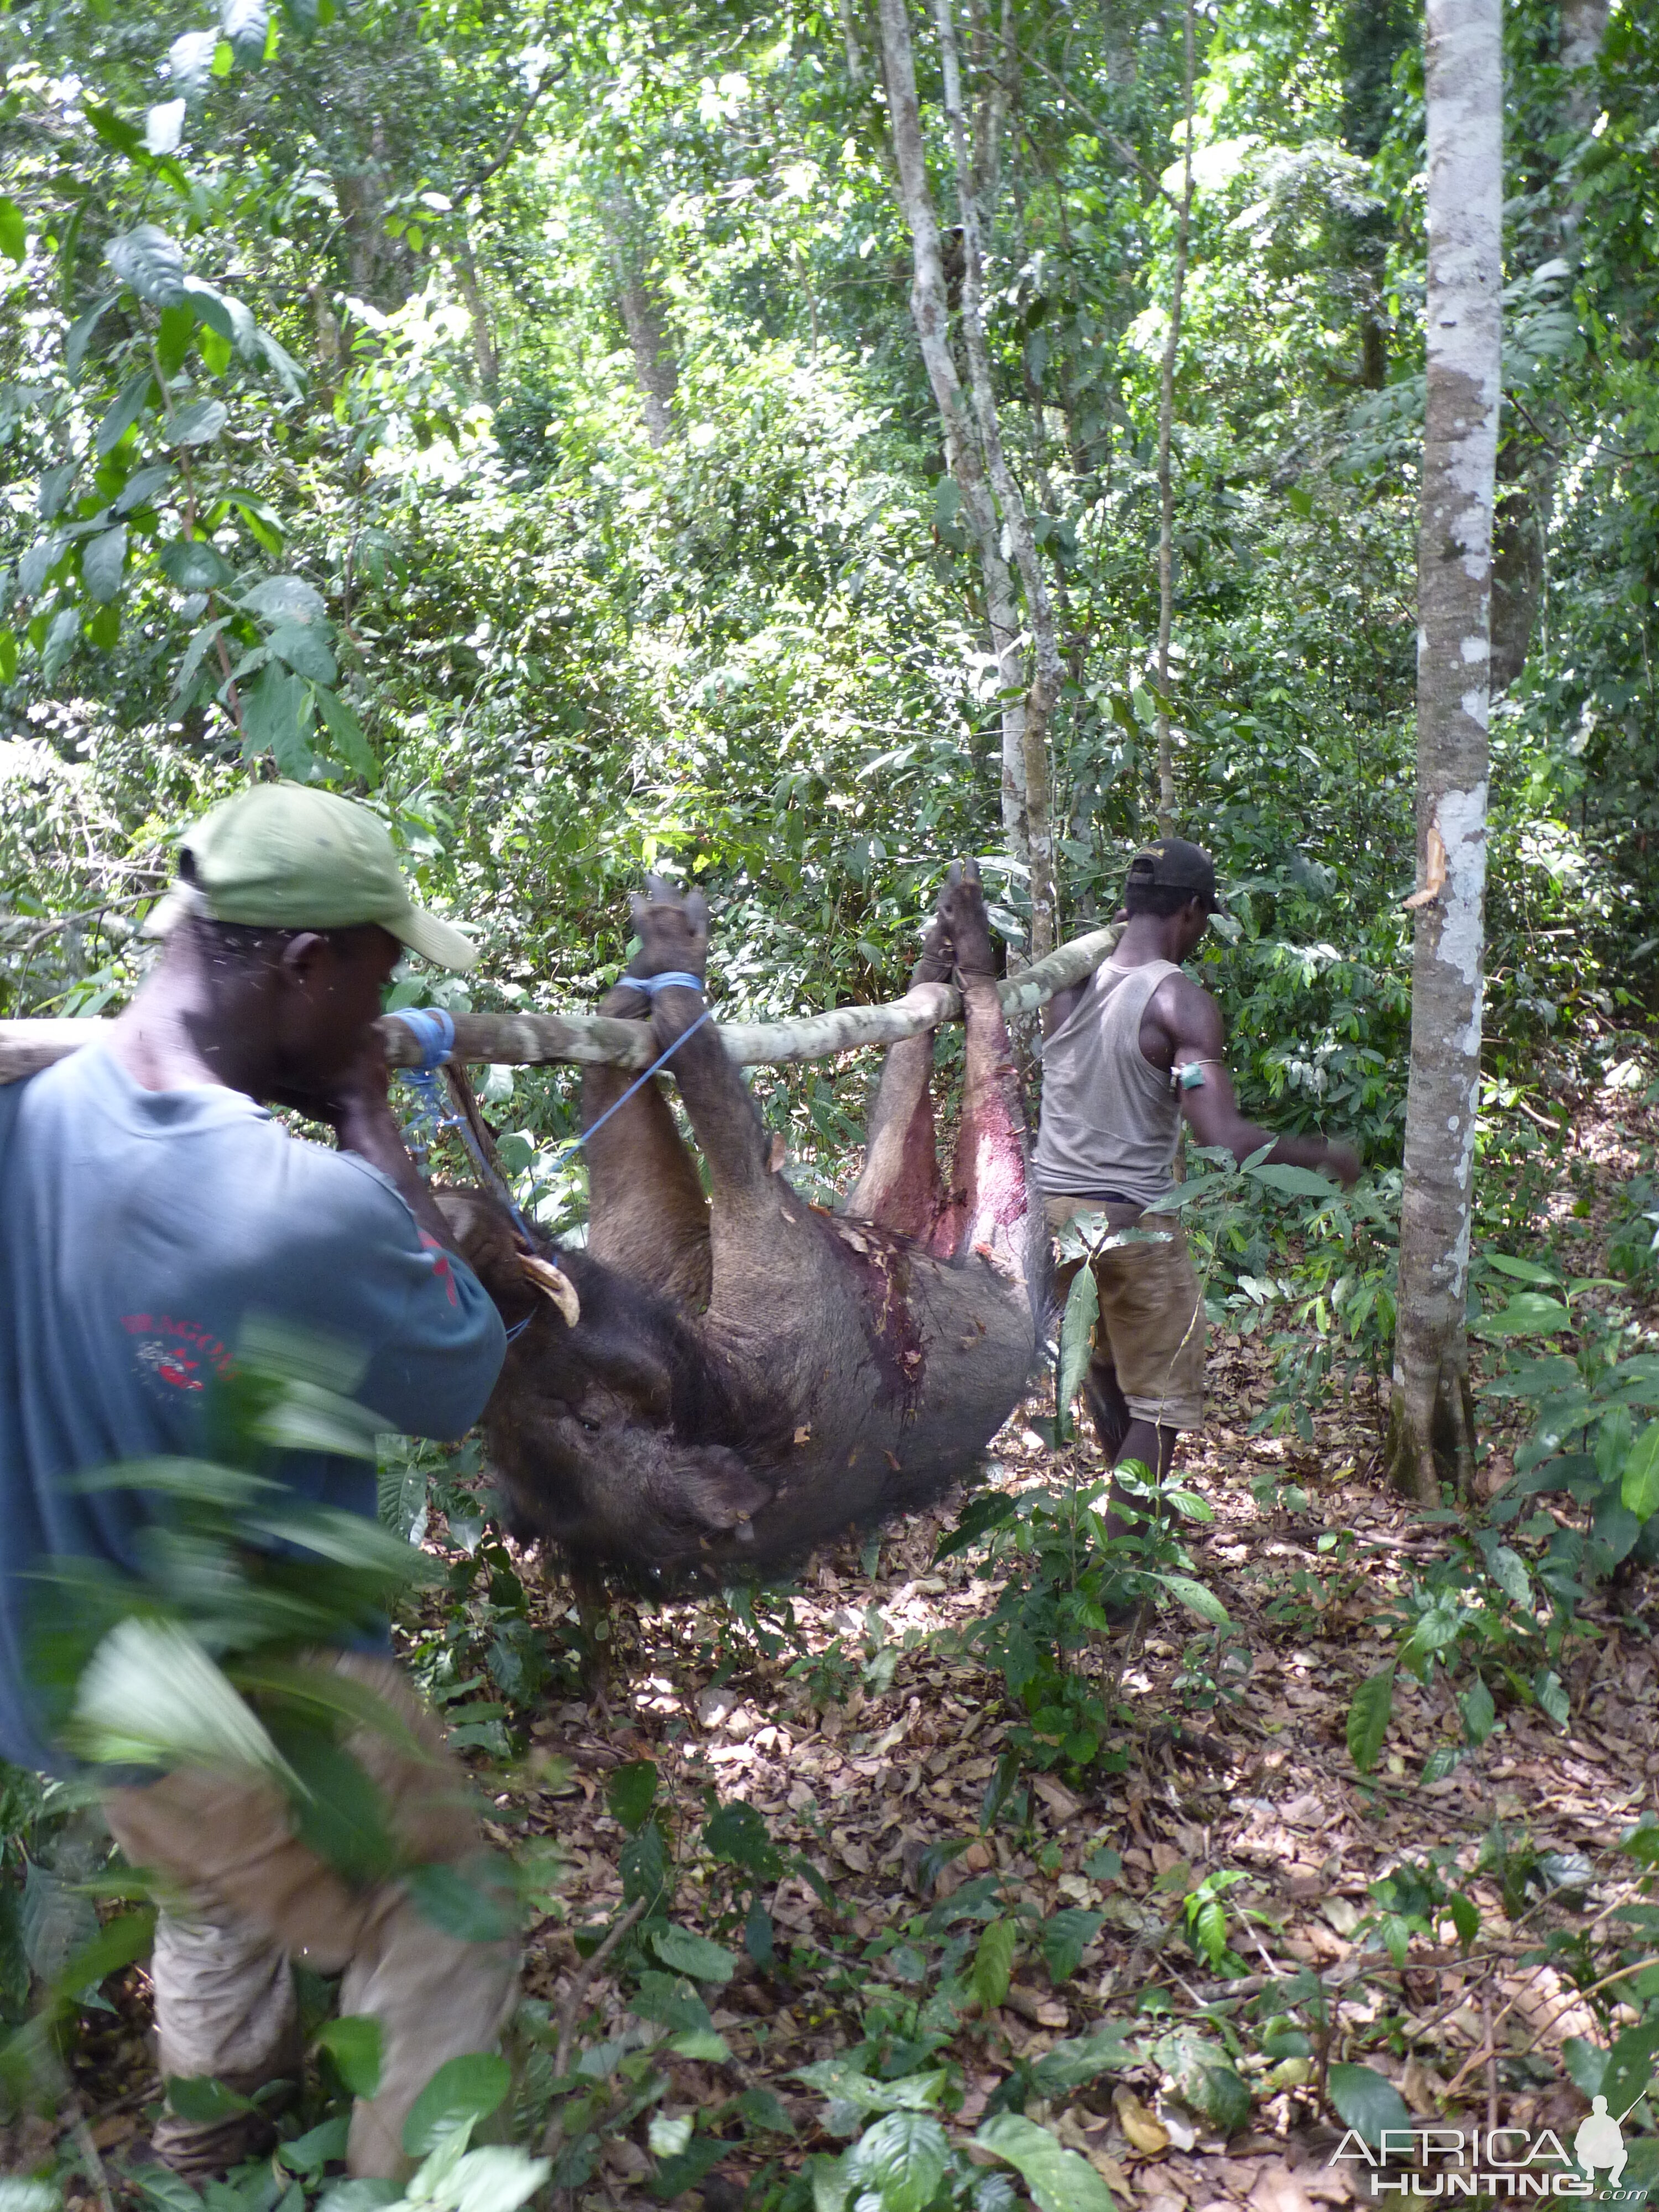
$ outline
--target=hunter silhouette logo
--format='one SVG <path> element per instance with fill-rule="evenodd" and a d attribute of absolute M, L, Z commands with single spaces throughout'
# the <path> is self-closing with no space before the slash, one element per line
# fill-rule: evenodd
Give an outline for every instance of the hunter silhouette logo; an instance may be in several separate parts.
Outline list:
<path fill-rule="evenodd" d="M 1592 2099 L 1592 2112 L 1579 2125 L 1573 2140 L 1574 2159 L 1580 2169 L 1594 2181 L 1600 2168 L 1607 2167 L 1607 2185 L 1615 2189 L 1620 2181 L 1629 2156 L 1622 2137 L 1622 2122 L 1641 2100 L 1639 2095 L 1617 2120 L 1608 2114 L 1607 2096 L 1598 2094 Z"/>

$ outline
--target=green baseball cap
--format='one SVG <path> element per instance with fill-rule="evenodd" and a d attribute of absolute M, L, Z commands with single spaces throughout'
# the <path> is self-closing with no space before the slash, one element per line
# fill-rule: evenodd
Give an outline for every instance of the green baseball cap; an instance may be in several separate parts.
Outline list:
<path fill-rule="evenodd" d="M 413 904 L 386 826 L 368 808 L 334 793 L 283 781 L 259 784 L 211 808 L 180 841 L 194 876 L 168 896 L 149 919 L 149 933 L 162 934 L 193 906 L 226 924 L 264 928 L 328 930 L 377 923 L 418 956 L 453 970 L 466 970 L 475 963 L 477 951 L 460 931 Z"/>

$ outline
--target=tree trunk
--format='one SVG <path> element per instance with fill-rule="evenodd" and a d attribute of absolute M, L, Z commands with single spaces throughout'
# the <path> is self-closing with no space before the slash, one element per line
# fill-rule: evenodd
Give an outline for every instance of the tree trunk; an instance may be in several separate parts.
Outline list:
<path fill-rule="evenodd" d="M 1042 958 L 1056 943 L 1058 912 L 1049 793 L 1051 777 L 1048 722 L 1060 690 L 1061 668 L 1052 606 L 1023 493 L 1006 460 L 988 350 L 983 311 L 983 252 L 981 191 L 989 191 L 996 155 L 1000 92 L 994 83 L 980 137 L 980 167 L 970 162 L 951 0 L 936 0 L 935 12 L 941 48 L 945 109 L 954 159 L 964 248 L 961 322 L 979 445 L 1023 586 L 1033 647 L 1031 677 L 1024 703 L 1024 745 L 1026 842 L 1031 911 L 1030 957 Z"/>
<path fill-rule="evenodd" d="M 607 192 L 603 207 L 603 219 L 617 289 L 617 307 L 633 356 L 647 434 L 653 447 L 661 448 L 672 428 L 672 404 L 678 386 L 678 366 L 667 334 L 660 295 L 649 274 L 641 244 L 641 216 L 627 189 L 617 183 Z"/>
<path fill-rule="evenodd" d="M 500 358 L 487 301 L 483 291 L 470 240 L 463 230 L 450 255 L 459 289 L 468 313 L 474 356 L 483 397 L 493 406 L 499 397 Z"/>
<path fill-rule="evenodd" d="M 1395 1479 L 1424 1504 L 1438 1504 L 1443 1478 L 1468 1495 L 1473 1477 L 1473 1419 L 1465 1322 L 1482 1019 L 1492 514 L 1500 386 L 1502 157 L 1501 0 L 1429 0 L 1425 51 L 1428 173 L 1427 391 L 1419 548 L 1418 814 L 1420 886 L 1416 892 L 1412 1031 L 1389 1455 Z"/>
<path fill-rule="evenodd" d="M 1187 270 L 1194 183 L 1193 170 L 1194 47 L 1194 0 L 1187 0 L 1184 28 L 1184 145 L 1183 185 L 1178 216 L 1169 326 L 1161 365 L 1158 472 L 1160 504 L 1157 737 L 1158 786 L 1157 819 L 1161 836 L 1172 836 L 1176 827 L 1176 790 L 1169 710 L 1170 634 L 1172 620 L 1174 496 L 1170 459 L 1175 381 Z"/>
<path fill-rule="evenodd" d="M 901 210 L 912 236 L 911 314 L 943 430 L 946 460 L 979 554 L 993 653 L 997 662 L 1001 697 L 1001 804 L 1005 833 L 1013 858 L 1028 862 L 1024 674 L 1019 650 L 1020 621 L 988 476 L 949 339 L 949 302 L 940 234 L 928 183 L 906 0 L 881 0 L 879 16 L 882 61 Z"/>

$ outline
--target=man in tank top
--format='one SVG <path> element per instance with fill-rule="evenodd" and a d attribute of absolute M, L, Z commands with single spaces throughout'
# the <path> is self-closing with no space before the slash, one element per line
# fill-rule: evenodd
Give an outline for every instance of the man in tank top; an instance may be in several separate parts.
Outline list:
<path fill-rule="evenodd" d="M 1130 864 L 1123 903 L 1128 923 L 1114 955 L 1081 986 L 1056 996 L 1042 1054 L 1042 1106 L 1033 1169 L 1053 1229 L 1084 1212 L 1103 1216 L 1114 1235 L 1141 1224 L 1144 1210 L 1173 1186 L 1176 1149 L 1183 1112 L 1200 1145 L 1229 1148 L 1241 1162 L 1268 1146 L 1268 1159 L 1324 1170 L 1351 1187 L 1361 1165 L 1352 1146 L 1316 1137 L 1274 1137 L 1240 1114 L 1224 1058 L 1224 1030 L 1217 1000 L 1182 971 L 1219 905 L 1213 860 L 1198 845 L 1170 836 L 1139 854 Z M 1206 1326 L 1202 1290 L 1177 1216 L 1152 1214 L 1144 1238 L 1098 1252 L 1092 1261 L 1099 1297 L 1099 1321 L 1084 1393 L 1102 1443 L 1114 1466 L 1133 1460 L 1167 1474 L 1179 1433 L 1202 1426 Z"/>

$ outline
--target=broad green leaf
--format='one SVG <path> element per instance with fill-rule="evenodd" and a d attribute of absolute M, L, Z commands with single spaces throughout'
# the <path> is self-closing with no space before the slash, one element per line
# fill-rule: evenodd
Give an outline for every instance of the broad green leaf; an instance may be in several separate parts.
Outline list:
<path fill-rule="evenodd" d="M 144 222 L 112 240 L 106 256 L 117 276 L 149 305 L 164 309 L 184 301 L 185 267 L 182 249 L 170 236 L 154 225 Z"/>
<path fill-rule="evenodd" d="M 1517 1604 L 1528 1606 L 1533 1595 L 1529 1577 L 1524 1564 L 1517 1554 L 1508 1546 L 1498 1543 L 1486 1553 L 1486 1564 L 1489 1571 L 1507 1596 Z"/>
<path fill-rule="evenodd" d="M 0 629 L 0 684 L 9 684 L 15 679 L 19 660 L 19 645 L 15 632 L 9 628 Z"/>
<path fill-rule="evenodd" d="M 1328 2071 L 1328 2090 L 1331 2103 L 1344 2123 L 1375 2149 L 1384 2130 L 1410 2130 L 1411 2116 L 1397 2089 L 1383 2076 L 1370 2068 L 1351 2064 L 1333 2064 Z"/>
<path fill-rule="evenodd" d="M 237 510 L 243 517 L 250 531 L 264 550 L 274 556 L 281 551 L 283 532 L 279 519 L 264 500 L 241 489 L 230 489 L 222 495 L 223 503 Z"/>
<path fill-rule="evenodd" d="M 1645 1523 L 1659 1508 L 1659 1420 L 1648 1424 L 1635 1440 L 1622 1474 L 1620 1490 L 1621 1503 L 1640 1522 Z"/>
<path fill-rule="evenodd" d="M 81 638 L 81 615 L 74 607 L 65 607 L 55 616 L 46 631 L 41 656 L 43 678 L 48 685 L 52 684 Z"/>
<path fill-rule="evenodd" d="M 382 2067 L 383 2039 L 380 2021 L 368 2014 L 347 2014 L 329 2021 L 317 2034 L 318 2045 L 327 2051 L 343 2083 L 355 2097 L 373 2098 L 379 2089 Z"/>
<path fill-rule="evenodd" d="M 995 2009 L 1003 2004 L 1009 1990 L 1018 1933 L 1012 1917 L 1000 1917 L 986 1925 L 976 1947 L 971 1976 L 971 1986 L 975 1996 L 986 2011 Z"/>
<path fill-rule="evenodd" d="M 1080 1908 L 1064 1908 L 1052 1914 L 1042 1924 L 1039 1939 L 1041 1950 L 1053 1984 L 1060 1984 L 1076 1972 L 1085 1951 L 1103 1924 L 1103 1915 Z"/>
<path fill-rule="evenodd" d="M 1477 1747 L 1485 1743 L 1495 1725 L 1496 1710 L 1491 1692 L 1484 1680 L 1477 1677 L 1471 1688 L 1458 1699 L 1468 1741 Z"/>
<path fill-rule="evenodd" d="M 1572 1327 L 1571 1312 L 1563 1302 L 1534 1291 L 1518 1295 L 1498 1314 L 1485 1316 L 1470 1324 L 1471 1333 L 1494 1338 L 1558 1334 Z"/>
<path fill-rule="evenodd" d="M 66 335 L 64 343 L 64 371 L 72 381 L 76 380 L 88 347 L 100 319 L 119 296 L 118 293 L 111 293 L 95 303 L 72 323 Z"/>
<path fill-rule="evenodd" d="M 32 1971 L 45 1982 L 58 1981 L 72 1956 L 96 1936 L 100 1926 L 92 1898 L 46 1866 L 32 1861 L 27 1863 L 21 1916 L 21 1932 L 24 1953 Z"/>
<path fill-rule="evenodd" d="M 1039 2212 L 1115 2212 L 1115 2202 L 1104 2181 L 1084 2157 L 1062 2147 L 1048 2130 L 1019 2115 L 1004 2112 L 981 2124 L 974 2141 L 1015 2168 L 1025 2184 Z"/>
<path fill-rule="evenodd" d="M 1558 1271 L 1549 1267 L 1504 1254 L 1489 1253 L 1485 1255 L 1488 1265 L 1508 1276 L 1536 1286 L 1559 1287 L 1560 1279 Z"/>
<path fill-rule="evenodd" d="M 1265 1162 L 1258 1165 L 1247 1165 L 1243 1171 L 1255 1181 L 1285 1196 L 1333 1199 L 1341 1195 L 1337 1183 L 1311 1170 L 1290 1164 Z"/>
<path fill-rule="evenodd" d="M 112 503 L 112 512 L 118 516 L 125 516 L 151 507 L 173 481 L 175 472 L 171 464 L 157 464 L 138 470 L 129 479 Z"/>
<path fill-rule="evenodd" d="M 903 2076 L 892 2081 L 878 2081 L 866 2075 L 842 2059 L 819 2061 L 797 2071 L 796 2077 L 833 2101 L 851 2105 L 862 2111 L 881 2112 L 921 2109 L 937 2105 L 949 2078 L 943 2070 Z"/>
<path fill-rule="evenodd" d="M 764 1818 L 754 1806 L 740 1800 L 719 1807 L 704 1826 L 702 1840 L 712 1856 L 723 1863 L 745 1869 L 763 1881 L 775 1880 L 782 1867 L 780 1853 L 772 1840 Z"/>
<path fill-rule="evenodd" d="M 262 669 L 254 682 L 241 694 L 243 730 L 248 755 L 271 754 L 282 775 L 297 781 L 309 781 L 314 764 L 306 735 L 312 714 L 310 690 L 303 679 L 272 664 Z"/>
<path fill-rule="evenodd" d="M 40 595 L 52 571 L 58 564 L 71 541 L 64 533 L 56 533 L 37 541 L 24 553 L 18 569 L 18 587 L 22 597 L 30 600 Z"/>
<path fill-rule="evenodd" d="M 167 1621 L 132 1618 L 121 1621 L 102 1638 L 81 1678 L 73 1713 L 75 1747 L 99 1764 L 169 1766 L 196 1764 L 211 1771 L 267 1776 L 288 1784 L 294 1777 L 264 1725 L 199 1644 L 182 1628 Z"/>
<path fill-rule="evenodd" d="M 112 451 L 144 410 L 155 386 L 152 370 L 147 365 L 134 373 L 100 424 L 95 437 L 95 448 L 100 458 Z"/>
<path fill-rule="evenodd" d="M 1061 1325 L 1057 1406 L 1062 1420 L 1069 1418 L 1070 1410 L 1086 1373 L 1092 1353 L 1093 1333 L 1098 1316 L 1098 1291 L 1091 1267 L 1086 1264 L 1079 1267 L 1069 1291 Z"/>
<path fill-rule="evenodd" d="M 215 398 L 205 398 L 177 410 L 168 421 L 165 433 L 166 443 L 172 447 L 193 447 L 210 443 L 221 433 L 228 419 L 228 410 L 223 402 Z"/>
<path fill-rule="evenodd" d="M 264 58 L 270 27 L 268 0 L 220 0 L 220 20 L 222 34 L 230 46 L 235 62 L 246 68 L 257 67 Z"/>
<path fill-rule="evenodd" d="M 611 1814 L 630 1834 L 636 1832 L 647 1818 L 657 1795 L 659 1772 L 653 1761 L 638 1760 L 617 1768 L 606 1787 L 606 1801 Z"/>
<path fill-rule="evenodd" d="M 186 2122 L 208 2127 L 254 2109 L 250 2100 L 212 2076 L 169 2076 L 166 2083 L 167 2100 L 173 2111 Z"/>
<path fill-rule="evenodd" d="M 652 1946 L 659 1958 L 673 1971 L 702 1981 L 725 1984 L 732 1979 L 737 1963 L 732 1953 L 713 1941 L 678 1926 L 672 1925 L 653 1931 Z"/>
<path fill-rule="evenodd" d="M 64 507 L 78 471 L 78 463 L 70 461 L 41 471 L 37 495 L 37 512 L 42 520 L 49 521 L 56 518 Z"/>
<path fill-rule="evenodd" d="M 304 374 L 300 366 L 268 331 L 259 327 L 257 332 L 257 347 L 291 398 L 301 398 L 304 389 Z"/>
<path fill-rule="evenodd" d="M 195 633 L 189 643 L 175 683 L 173 697 L 176 702 L 185 697 L 206 655 L 213 649 L 214 644 L 223 628 L 223 618 L 219 618 L 204 625 Z"/>
<path fill-rule="evenodd" d="M 88 102 L 85 110 L 87 119 L 97 137 L 104 143 L 130 160 L 139 161 L 145 152 L 142 134 L 132 123 L 110 106 L 96 102 Z"/>
<path fill-rule="evenodd" d="M 1032 2072 L 1041 2094 L 1051 2098 L 1086 2085 L 1104 2072 L 1140 2063 L 1141 2047 L 1127 2040 L 1130 2030 L 1120 2023 L 1108 2023 L 1086 2037 L 1058 2042 L 1038 2059 Z"/>
<path fill-rule="evenodd" d="M 321 714 L 336 757 L 371 786 L 380 780 L 380 766 L 351 706 L 335 691 L 325 687 L 318 687 L 314 702 Z"/>
<path fill-rule="evenodd" d="M 915 2111 L 896 2111 L 876 2121 L 845 2155 L 845 2171 L 850 2185 L 859 2197 L 875 2196 L 883 2212 L 924 2212 L 942 2182 L 951 2158 L 949 2141 L 940 2123 L 930 2114 Z"/>
<path fill-rule="evenodd" d="M 161 549 L 157 556 L 161 568 L 176 588 L 182 592 L 191 593 L 222 588 L 231 580 L 232 572 L 216 548 L 207 540 L 198 538 L 183 538 L 170 542 Z"/>
<path fill-rule="evenodd" d="M 285 663 L 295 673 L 305 677 L 318 685 L 331 686 L 337 679 L 336 664 L 320 625 L 303 626 L 283 622 L 269 633 L 266 641 L 269 650 Z"/>
<path fill-rule="evenodd" d="M 204 324 L 233 345 L 246 358 L 252 359 L 256 352 L 256 326 L 250 311 L 239 301 L 192 276 L 185 280 L 185 300 L 198 323 Z"/>
<path fill-rule="evenodd" d="M 1559 1728 L 1566 1729 L 1571 1717 L 1570 1701 L 1559 1675 L 1547 1668 L 1541 1667 L 1536 1670 L 1533 1680 L 1534 1692 L 1540 1707 Z"/>
<path fill-rule="evenodd" d="M 1610 2046 L 1600 2085 L 1601 2092 L 1607 2096 L 1609 2112 L 1618 2119 L 1655 2086 L 1656 2073 L 1659 2071 L 1659 2022 L 1650 2022 L 1623 2032 Z"/>
<path fill-rule="evenodd" d="M 1182 1605 L 1197 1617 L 1212 1626 L 1228 1629 L 1232 1626 L 1230 1616 L 1219 1598 L 1204 1585 L 1188 1577 L 1159 1571 L 1156 1577 Z"/>
<path fill-rule="evenodd" d="M 62 2212 L 63 2200 L 61 2192 L 55 2185 L 43 2181 L 0 2178 L 0 2212 Z"/>
<path fill-rule="evenodd" d="M 690 2113 L 673 2117 L 660 2112 L 653 2115 L 647 2128 L 647 2147 L 654 2158 L 676 2157 L 687 2148 L 695 2130 L 695 2115 Z"/>
<path fill-rule="evenodd" d="M 324 622 L 325 618 L 325 607 L 320 594 L 305 580 L 294 575 L 277 575 L 260 580 L 244 595 L 240 604 L 245 610 L 273 624 L 283 621 L 301 624 Z"/>
<path fill-rule="evenodd" d="M 89 598 L 100 604 L 112 600 L 119 591 L 125 568 L 128 535 L 125 523 L 119 523 L 84 544 L 81 556 L 82 579 Z"/>
<path fill-rule="evenodd" d="M 440 2067 L 410 2106 L 402 2130 L 402 2148 L 409 2156 L 422 2158 L 438 2148 L 441 2142 L 464 2124 L 474 2125 L 496 2112 L 511 2088 L 511 2069 L 506 2059 L 493 2053 L 469 2053 L 450 2059 Z"/>
<path fill-rule="evenodd" d="M 1346 1725 L 1347 1748 L 1355 1766 L 1361 1773 L 1371 1772 L 1381 1750 L 1391 1717 L 1395 1668 L 1389 1665 L 1359 1684 L 1351 1702 Z"/>
<path fill-rule="evenodd" d="M 26 226 L 21 210 L 9 196 L 0 195 L 0 251 L 15 263 L 21 264 L 26 257 L 27 246 Z"/>

